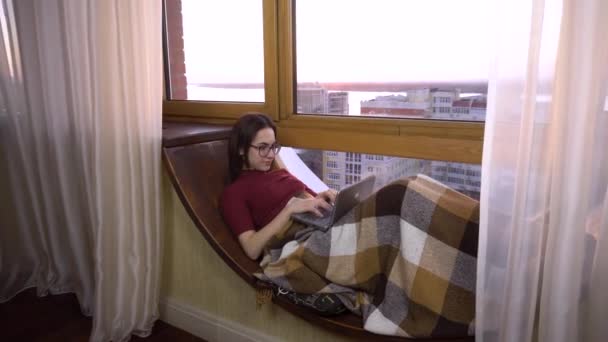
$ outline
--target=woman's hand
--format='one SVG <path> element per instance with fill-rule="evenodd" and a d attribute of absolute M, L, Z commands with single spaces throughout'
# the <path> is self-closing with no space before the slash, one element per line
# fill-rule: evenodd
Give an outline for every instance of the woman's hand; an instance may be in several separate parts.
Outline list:
<path fill-rule="evenodd" d="M 319 217 L 323 216 L 322 210 L 328 211 L 332 209 L 331 203 L 335 203 L 336 192 L 330 189 L 320 193 L 315 197 L 306 192 L 298 194 L 304 198 L 296 197 L 291 198 L 287 204 L 275 218 L 263 228 L 257 231 L 251 230 L 245 232 L 239 235 L 238 239 L 245 252 L 252 260 L 256 260 L 261 254 L 264 247 L 273 236 L 280 231 L 290 222 L 290 216 L 295 213 L 308 212 L 312 212 Z"/>
<path fill-rule="evenodd" d="M 336 196 L 338 192 L 332 189 L 329 189 L 317 194 L 319 195 L 315 198 L 319 198 L 323 199 L 333 205 L 335 203 Z"/>
<path fill-rule="evenodd" d="M 320 209 L 328 211 L 332 209 L 332 205 L 326 201 L 324 197 L 319 195 L 314 198 L 302 198 L 294 197 L 288 202 L 286 206 L 292 214 L 294 213 L 311 212 L 320 217 L 324 216 Z"/>

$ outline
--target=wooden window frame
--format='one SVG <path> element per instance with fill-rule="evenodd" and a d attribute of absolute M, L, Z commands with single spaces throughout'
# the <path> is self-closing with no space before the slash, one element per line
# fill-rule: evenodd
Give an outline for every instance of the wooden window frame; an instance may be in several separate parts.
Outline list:
<path fill-rule="evenodd" d="M 264 53 L 264 79 L 265 103 L 243 102 L 231 102 L 197 101 L 190 100 L 186 101 L 179 100 L 173 101 L 164 100 L 163 105 L 163 116 L 167 118 L 174 118 L 180 120 L 193 121 L 202 121 L 199 119 L 207 119 L 218 122 L 232 122 L 241 115 L 246 112 L 260 112 L 265 113 L 272 117 L 275 121 L 278 121 L 278 86 L 277 77 L 278 73 L 277 46 L 278 30 L 276 18 L 277 18 L 277 0 L 263 0 L 263 22 L 264 26 L 263 31 Z M 243 55 L 248 54 L 244 50 Z"/>
<path fill-rule="evenodd" d="M 388 155 L 402 157 L 481 164 L 484 126 L 484 122 L 469 122 L 411 119 L 397 119 L 301 114 L 294 113 L 295 89 L 295 45 L 294 16 L 295 8 L 293 0 L 263 0 L 265 71 L 265 103 L 212 102 L 194 101 L 164 101 L 163 114 L 166 119 L 182 121 L 190 121 L 225 124 L 231 124 L 243 113 L 252 111 L 265 113 L 274 119 L 278 127 L 278 138 L 283 145 L 304 148 Z"/>

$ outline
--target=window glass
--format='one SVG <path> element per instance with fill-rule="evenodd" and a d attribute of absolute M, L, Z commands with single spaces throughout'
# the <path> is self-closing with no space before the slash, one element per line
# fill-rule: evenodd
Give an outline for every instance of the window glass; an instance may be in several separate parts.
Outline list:
<path fill-rule="evenodd" d="M 411 176 L 422 173 L 458 191 L 478 200 L 481 186 L 481 165 L 442 161 L 402 158 L 380 155 L 375 155 L 346 152 L 327 151 L 310 149 L 294 149 L 298 156 L 314 175 L 331 188 L 339 190 L 372 174 L 376 175 L 375 190 L 399 178 Z"/>
<path fill-rule="evenodd" d="M 387 0 L 365 1 L 333 0 L 297 0 L 295 9 L 296 47 L 296 113 L 346 115 L 473 121 L 485 121 L 489 54 L 488 23 L 488 5 L 486 0 Z"/>
<path fill-rule="evenodd" d="M 263 33 L 263 11 L 262 0 L 234 0 L 212 1 L 188 0 L 167 0 L 166 5 L 168 76 L 171 91 L 168 97 L 173 100 L 194 100 L 244 102 L 264 102 L 264 56 Z"/>

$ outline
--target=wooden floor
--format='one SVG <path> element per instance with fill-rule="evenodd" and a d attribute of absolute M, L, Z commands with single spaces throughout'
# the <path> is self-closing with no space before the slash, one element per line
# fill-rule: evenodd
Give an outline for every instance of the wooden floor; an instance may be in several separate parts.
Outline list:
<path fill-rule="evenodd" d="M 0 305 L 0 341 L 35 341 L 88 342 L 89 337 L 92 326 L 92 319 L 82 315 L 75 295 L 71 294 L 56 295 L 37 298 L 34 289 L 28 289 L 9 301 Z M 130 341 L 149 341 L 202 342 L 205 341 L 188 333 L 167 324 L 161 321 L 157 321 L 151 335 L 146 338 L 132 337 Z"/>

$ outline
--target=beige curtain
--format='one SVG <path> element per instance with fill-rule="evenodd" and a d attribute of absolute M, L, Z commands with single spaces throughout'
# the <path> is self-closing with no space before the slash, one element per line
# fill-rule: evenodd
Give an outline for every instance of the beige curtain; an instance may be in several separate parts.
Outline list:
<path fill-rule="evenodd" d="M 495 0 L 496 14 L 492 22 L 495 26 L 496 61 L 491 72 L 482 171 L 481 212 L 477 296 L 477 341 L 605 341 L 608 336 L 608 326 L 604 321 L 608 314 L 608 116 L 606 100 L 608 81 L 608 0 Z"/>
<path fill-rule="evenodd" d="M 160 190 L 160 154 L 162 89 L 161 1 L 31 0 L 0 0 L 0 187 L 0 301 L 6 301 L 25 288 L 36 287 L 39 294 L 73 292 L 77 294 L 84 313 L 93 315 L 92 341 L 125 341 L 132 334 L 147 335 L 158 315 L 161 205 Z"/>

